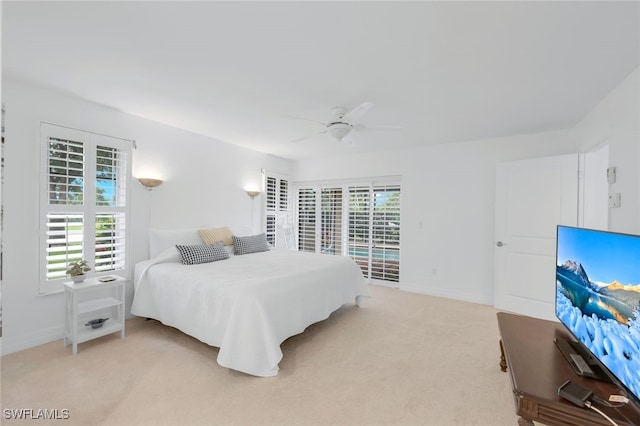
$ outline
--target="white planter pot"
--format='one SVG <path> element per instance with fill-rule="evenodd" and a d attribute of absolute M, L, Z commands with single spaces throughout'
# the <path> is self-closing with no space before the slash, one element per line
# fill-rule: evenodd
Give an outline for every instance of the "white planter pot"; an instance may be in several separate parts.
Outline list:
<path fill-rule="evenodd" d="M 79 275 L 71 276 L 72 281 L 77 284 L 78 283 L 82 283 L 85 279 L 86 278 L 86 274 L 83 274 Z"/>

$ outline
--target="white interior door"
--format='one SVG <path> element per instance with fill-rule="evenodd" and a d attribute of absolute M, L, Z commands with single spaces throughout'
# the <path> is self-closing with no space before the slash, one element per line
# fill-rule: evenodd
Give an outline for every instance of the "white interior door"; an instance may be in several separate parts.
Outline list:
<path fill-rule="evenodd" d="M 578 154 L 499 163 L 496 172 L 495 229 L 494 304 L 496 308 L 539 318 L 554 319 L 555 253 L 556 226 L 560 224 L 576 226 L 578 214 Z"/>

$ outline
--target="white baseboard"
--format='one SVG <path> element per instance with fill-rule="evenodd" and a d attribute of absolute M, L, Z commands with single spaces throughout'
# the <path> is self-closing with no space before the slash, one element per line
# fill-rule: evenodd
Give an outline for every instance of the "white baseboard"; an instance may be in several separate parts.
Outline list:
<path fill-rule="evenodd" d="M 5 355 L 27 349 L 57 340 L 60 340 L 60 345 L 63 345 L 64 327 L 61 325 L 41 329 L 35 332 L 30 333 L 26 335 L 11 337 L 4 335 L 0 338 L 1 354 Z"/>
<path fill-rule="evenodd" d="M 3 331 L 3 335 L 0 339 L 0 354 L 5 355 L 55 341 L 60 339 L 60 345 L 63 345 L 64 329 L 64 324 L 41 329 L 31 333 L 14 337 L 6 336 L 6 326 Z M 129 319 L 134 317 L 129 311 L 125 316 L 125 320 Z"/>
<path fill-rule="evenodd" d="M 476 297 L 465 292 L 458 291 L 449 288 L 445 289 L 420 285 L 410 284 L 404 284 L 404 283 L 399 286 L 399 290 L 415 293 L 463 301 L 468 302 L 488 305 L 492 306 L 492 301 L 482 300 L 482 297 Z"/>

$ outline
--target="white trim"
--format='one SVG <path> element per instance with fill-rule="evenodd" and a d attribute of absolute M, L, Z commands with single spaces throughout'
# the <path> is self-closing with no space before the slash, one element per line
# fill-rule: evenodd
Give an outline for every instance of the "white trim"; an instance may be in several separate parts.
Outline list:
<path fill-rule="evenodd" d="M 1 354 L 5 355 L 27 349 L 44 344 L 63 339 L 64 333 L 64 324 L 41 328 L 33 332 L 25 334 L 21 333 L 12 337 L 6 335 L 1 337 Z M 62 347 L 62 342 L 59 343 Z"/>
<path fill-rule="evenodd" d="M 478 303 L 488 305 L 492 305 L 492 299 L 484 300 L 488 298 L 481 295 L 471 295 L 467 292 L 456 291 L 450 287 L 445 289 L 441 287 L 427 286 L 414 284 L 400 283 L 398 289 L 402 291 L 425 295 L 430 296 L 463 301 L 473 303 Z"/>
<path fill-rule="evenodd" d="M 84 133 L 87 133 L 95 135 L 107 137 L 113 139 L 118 139 L 126 142 L 130 142 L 133 149 L 136 149 L 136 145 L 135 140 L 123 138 L 115 136 L 103 134 L 101 133 L 88 131 L 72 127 L 44 121 L 41 121 L 41 124 L 44 124 L 54 126 L 58 128 L 64 128 L 72 131 L 76 131 Z"/>
<path fill-rule="evenodd" d="M 306 187 L 315 185 L 322 186 L 335 186 L 344 185 L 349 186 L 365 184 L 379 185 L 382 184 L 402 184 L 402 175 L 388 175 L 384 176 L 362 177 L 341 179 L 323 180 L 316 180 L 298 181 L 292 182 L 293 186 L 299 186 Z"/>

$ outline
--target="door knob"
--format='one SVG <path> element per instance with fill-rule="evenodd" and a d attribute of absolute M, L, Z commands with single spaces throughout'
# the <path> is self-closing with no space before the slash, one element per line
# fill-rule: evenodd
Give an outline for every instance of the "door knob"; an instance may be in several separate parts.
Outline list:
<path fill-rule="evenodd" d="M 507 245 L 502 242 L 503 241 L 498 241 L 496 244 L 497 247 L 501 247 L 505 245 Z"/>

